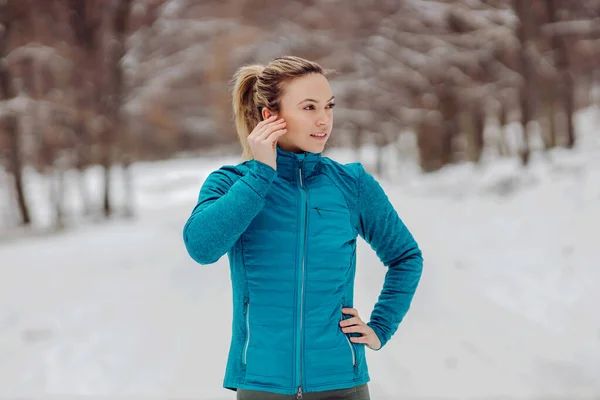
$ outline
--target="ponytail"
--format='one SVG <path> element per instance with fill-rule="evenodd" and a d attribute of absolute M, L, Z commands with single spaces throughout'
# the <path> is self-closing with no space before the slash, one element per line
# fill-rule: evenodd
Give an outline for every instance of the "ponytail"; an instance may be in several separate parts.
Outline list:
<path fill-rule="evenodd" d="M 257 102 L 255 88 L 258 77 L 265 67 L 257 64 L 240 67 L 236 72 L 233 77 L 232 103 L 238 137 L 243 149 L 243 159 L 248 160 L 253 157 L 247 139 L 250 134 L 256 126 L 262 119 Z"/>

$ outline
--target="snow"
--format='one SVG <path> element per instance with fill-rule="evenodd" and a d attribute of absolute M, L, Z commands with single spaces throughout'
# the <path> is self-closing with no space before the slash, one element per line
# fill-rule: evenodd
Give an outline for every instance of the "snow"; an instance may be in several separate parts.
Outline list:
<path fill-rule="evenodd" d="M 372 399 L 424 398 L 594 398 L 600 396 L 600 315 L 597 311 L 600 298 L 600 136 L 596 134 L 600 113 L 592 108 L 578 115 L 579 145 L 574 151 L 556 150 L 546 156 L 536 152 L 528 169 L 521 168 L 517 158 L 498 159 L 488 151 L 481 166 L 462 164 L 424 176 L 417 171 L 411 156 L 403 156 L 387 167 L 397 173 L 380 181 L 423 249 L 425 260 L 423 278 L 411 310 L 393 339 L 379 352 L 368 352 Z M 59 234 L 17 238 L 0 243 L 0 398 L 81 398 L 94 395 L 105 399 L 235 399 L 234 393 L 221 388 L 231 323 L 230 282 L 226 256 L 212 266 L 198 266 L 186 255 L 180 231 L 196 200 L 203 178 L 218 166 L 237 162 L 236 157 L 216 157 L 136 164 L 133 168 L 138 219 L 82 224 Z M 386 271 L 368 245 L 359 239 L 356 306 L 366 319 L 377 298 Z M 29 170 L 27 180 L 37 218 L 48 218 L 44 181 Z M 354 161 L 353 152 L 331 149 L 328 155 L 341 161 Z M 98 192 L 100 171 L 89 170 L 87 177 L 92 193 Z M 366 146 L 362 151 L 365 165 L 372 170 L 377 152 Z M 72 211 L 80 210 L 76 188 L 66 194 Z M 120 205 L 122 194 L 118 189 L 119 170 L 115 171 L 115 202 Z"/>
<path fill-rule="evenodd" d="M 549 36 L 579 35 L 590 35 L 599 32 L 598 26 L 600 19 L 593 20 L 582 20 L 562 21 L 545 24 L 542 28 L 543 33 Z"/>
<path fill-rule="evenodd" d="M 71 67 L 73 63 L 70 59 L 64 57 L 56 48 L 33 42 L 16 48 L 9 53 L 5 58 L 10 63 L 16 63 L 24 59 L 32 59 L 42 63 L 48 63 L 55 59 L 62 68 Z"/>
<path fill-rule="evenodd" d="M 185 5 L 183 0 L 168 0 L 162 7 L 162 15 L 166 17 L 175 17 L 181 12 Z"/>

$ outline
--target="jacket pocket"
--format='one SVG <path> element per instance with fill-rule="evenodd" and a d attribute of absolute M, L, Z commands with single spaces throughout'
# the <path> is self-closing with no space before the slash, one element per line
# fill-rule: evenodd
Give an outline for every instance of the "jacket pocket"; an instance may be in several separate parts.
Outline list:
<path fill-rule="evenodd" d="M 246 365 L 247 363 L 247 354 L 250 341 L 250 329 L 249 318 L 250 306 L 248 301 L 246 302 L 245 303 L 245 308 L 244 312 L 245 316 L 246 334 L 246 338 L 243 350 L 242 359 L 243 364 Z"/>
<path fill-rule="evenodd" d="M 349 210 L 342 208 L 338 209 L 328 208 L 318 207 L 314 207 L 312 208 L 320 214 L 318 215 L 324 216 L 324 213 L 332 213 L 345 214 L 349 214 Z"/>
<path fill-rule="evenodd" d="M 349 334 L 347 334 L 342 331 L 342 333 L 344 336 L 346 340 L 349 347 L 352 358 L 352 365 L 354 366 L 358 365 L 357 364 L 356 350 L 354 344 L 350 341 L 349 336 Z M 341 318 L 339 319 L 344 320 L 345 318 L 344 319 L 345 314 L 341 313 Z"/>

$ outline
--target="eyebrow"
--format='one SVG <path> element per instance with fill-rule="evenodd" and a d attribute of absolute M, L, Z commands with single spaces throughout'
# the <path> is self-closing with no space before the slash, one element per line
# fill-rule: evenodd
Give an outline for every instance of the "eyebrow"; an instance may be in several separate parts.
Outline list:
<path fill-rule="evenodd" d="M 313 99 L 308 98 L 306 99 L 305 99 L 299 102 L 298 104 L 302 104 L 301 103 L 309 101 L 312 102 L 318 103 L 318 101 Z M 332 96 L 327 102 L 328 102 L 334 99 L 335 97 L 336 96 Z"/>

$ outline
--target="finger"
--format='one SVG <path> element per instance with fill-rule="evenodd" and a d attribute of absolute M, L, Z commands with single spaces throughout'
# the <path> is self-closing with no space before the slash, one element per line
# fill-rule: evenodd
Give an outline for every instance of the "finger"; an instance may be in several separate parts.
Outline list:
<path fill-rule="evenodd" d="M 286 122 L 282 120 L 281 121 L 270 123 L 272 124 L 267 125 L 263 128 L 262 129 L 261 133 L 258 134 L 258 139 L 260 140 L 264 140 L 269 137 L 272 133 L 281 129 L 285 127 L 286 126 Z"/>
<path fill-rule="evenodd" d="M 368 329 L 367 331 L 366 326 L 360 325 L 354 325 L 352 326 L 343 328 L 342 331 L 345 333 L 361 333 L 366 335 L 368 333 Z"/>
<path fill-rule="evenodd" d="M 366 344 L 370 341 L 369 340 L 368 336 L 362 336 L 358 337 L 350 337 L 350 341 L 351 341 L 354 343 L 361 343 Z"/>
<path fill-rule="evenodd" d="M 268 142 L 273 143 L 282 136 L 287 133 L 287 129 L 282 129 L 274 132 L 264 140 L 268 143 Z"/>
<path fill-rule="evenodd" d="M 269 124 L 264 127 L 262 132 L 259 136 L 260 139 L 263 140 L 265 139 L 274 132 L 284 128 L 286 127 L 286 122 L 282 120 L 278 120 Z"/>
<path fill-rule="evenodd" d="M 340 326 L 345 327 L 343 326 L 348 326 L 361 324 L 364 322 L 357 317 L 353 317 L 348 319 L 340 321 Z"/>
<path fill-rule="evenodd" d="M 278 131 L 276 131 L 271 134 L 265 139 L 263 139 L 263 143 L 268 143 L 275 144 L 276 141 L 281 137 L 287 133 L 287 129 L 282 129 Z"/>
<path fill-rule="evenodd" d="M 353 308 L 343 308 L 342 311 L 343 313 L 348 315 L 352 315 L 356 317 L 359 317 L 359 314 L 357 309 Z"/>
<path fill-rule="evenodd" d="M 271 122 L 276 120 L 277 116 L 275 115 L 271 115 L 271 116 L 264 120 L 260 121 L 258 125 L 265 125 Z"/>
<path fill-rule="evenodd" d="M 273 121 L 275 121 L 276 116 L 272 114 L 272 116 L 266 119 L 259 122 L 249 136 L 256 136 L 261 135 L 259 134 L 263 132 L 263 128 Z"/>

